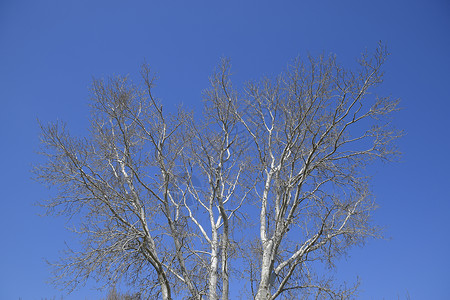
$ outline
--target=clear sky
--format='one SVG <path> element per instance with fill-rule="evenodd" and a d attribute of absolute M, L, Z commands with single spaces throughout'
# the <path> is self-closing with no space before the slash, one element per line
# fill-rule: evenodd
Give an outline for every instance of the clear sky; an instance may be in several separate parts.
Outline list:
<path fill-rule="evenodd" d="M 297 56 L 333 52 L 343 64 L 354 65 L 357 57 L 365 49 L 374 50 L 379 40 L 385 42 L 392 54 L 385 66 L 386 76 L 381 92 L 402 99 L 403 110 L 395 115 L 395 125 L 407 133 L 399 142 L 400 150 L 404 153 L 400 163 L 376 165 L 372 189 L 380 206 L 373 219 L 384 228 L 388 240 L 371 241 L 365 247 L 354 249 L 347 260 L 339 262 L 338 278 L 353 281 L 358 274 L 362 281 L 360 299 L 406 299 L 407 292 L 414 299 L 450 299 L 450 125 L 450 2 L 446 0 L 394 0 L 226 1 L 122 1 L 0 0 L 0 202 L 0 299 L 41 299 L 65 294 L 44 283 L 51 274 L 43 259 L 55 259 L 64 247 L 64 241 L 74 242 L 64 229 L 65 219 L 39 217 L 40 209 L 32 204 L 49 196 L 49 190 L 32 181 L 30 171 L 32 164 L 38 162 L 39 132 L 36 118 L 45 122 L 65 120 L 74 133 L 84 133 L 88 124 L 88 88 L 93 77 L 101 77 L 116 74 L 138 75 L 139 66 L 145 59 L 160 76 L 156 92 L 165 105 L 171 106 L 183 102 L 187 108 L 201 105 L 201 91 L 208 87 L 208 77 L 222 55 L 231 58 L 235 82 L 281 72 L 289 61 Z M 93 282 L 64 299 L 96 299 L 105 294 L 91 289 Z"/>

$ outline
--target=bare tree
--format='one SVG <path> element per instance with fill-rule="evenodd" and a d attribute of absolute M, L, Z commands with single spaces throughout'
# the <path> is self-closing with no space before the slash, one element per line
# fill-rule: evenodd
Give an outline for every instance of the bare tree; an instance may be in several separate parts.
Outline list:
<path fill-rule="evenodd" d="M 360 60 L 360 69 L 356 72 L 347 71 L 337 64 L 335 57 L 310 58 L 306 64 L 297 60 L 285 73 L 272 81 L 265 79 L 247 86 L 246 101 L 249 108 L 246 115 L 242 115 L 240 119 L 252 141 L 251 150 L 255 155 L 252 164 L 259 167 L 259 172 L 255 172 L 255 181 L 259 182 L 256 189 L 260 213 L 259 234 L 260 243 L 257 250 L 260 255 L 256 299 L 274 299 L 286 291 L 294 291 L 303 296 L 313 295 L 317 298 L 349 298 L 354 289 L 335 289 L 330 278 L 322 278 L 313 272 L 322 261 L 332 267 L 334 259 L 353 245 L 363 243 L 366 238 L 378 236 L 377 228 L 371 225 L 370 216 L 375 207 L 368 188 L 368 180 L 363 172 L 366 165 L 375 159 L 390 160 L 398 154 L 391 142 L 401 134 L 392 129 L 383 117 L 398 109 L 398 101 L 371 95 L 370 91 L 383 81 L 381 67 L 388 55 L 381 45 L 372 58 L 364 54 Z"/>
<path fill-rule="evenodd" d="M 59 187 L 59 195 L 45 204 L 51 213 L 55 210 L 70 217 L 76 214 L 80 216 L 79 228 L 74 231 L 84 236 L 84 248 L 78 251 L 69 249 L 61 262 L 54 265 L 56 278 L 60 282 L 71 289 L 94 273 L 108 285 L 114 285 L 123 275 L 135 286 L 145 288 L 145 292 L 151 295 L 159 295 L 164 299 L 172 299 L 172 290 L 183 284 L 194 297 L 198 297 L 198 291 L 192 280 L 181 249 L 183 241 L 190 238 L 179 227 L 170 209 L 173 198 L 169 187 L 174 175 L 174 164 L 184 143 L 176 135 L 177 129 L 189 117 L 180 113 L 174 117 L 163 116 L 161 105 L 152 97 L 151 90 L 154 78 L 150 76 L 149 69 L 143 68 L 143 75 L 147 90 L 140 90 L 128 83 L 127 78 L 115 78 L 108 81 L 94 81 L 92 89 L 91 139 L 76 139 L 69 134 L 62 123 L 42 127 L 42 142 L 45 148 L 44 154 L 48 156 L 48 163 L 37 168 L 36 173 L 39 179 Z"/>
<path fill-rule="evenodd" d="M 143 88 L 136 87 L 125 77 L 94 81 L 92 88 L 92 104 L 90 136 L 82 139 L 73 137 L 61 122 L 42 127 L 42 154 L 48 158 L 45 164 L 35 167 L 36 178 L 59 189 L 58 195 L 43 204 L 50 214 L 62 214 L 74 220 L 74 231 L 82 236 L 82 248 L 69 249 L 54 266 L 55 282 L 72 290 L 92 276 L 110 286 L 124 279 L 144 297 L 203 299 L 229 299 L 231 283 L 250 290 L 256 299 L 274 299 L 278 297 L 323 298 L 350 298 L 356 294 L 356 287 L 338 286 L 320 270 L 321 265 L 332 266 L 334 261 L 351 247 L 380 234 L 369 219 L 375 207 L 369 191 L 364 167 L 373 160 L 390 160 L 398 154 L 391 142 L 401 134 L 390 128 L 386 116 L 398 109 L 398 101 L 370 94 L 382 81 L 382 66 L 387 54 L 381 45 L 373 56 L 362 55 L 359 71 L 354 72 L 343 69 L 333 56 L 311 58 L 305 63 L 298 60 L 277 78 L 248 83 L 240 94 L 231 84 L 229 61 L 224 60 L 210 79 L 211 87 L 205 91 L 203 115 L 199 119 L 179 108 L 176 113 L 167 113 L 152 92 L 155 80 L 147 66 L 142 67 Z M 235 280 L 249 279 L 245 284 Z"/>

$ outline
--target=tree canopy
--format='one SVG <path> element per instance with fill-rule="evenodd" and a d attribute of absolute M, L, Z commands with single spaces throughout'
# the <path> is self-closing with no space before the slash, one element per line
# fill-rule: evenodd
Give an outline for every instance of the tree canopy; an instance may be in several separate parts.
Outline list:
<path fill-rule="evenodd" d="M 229 61 L 224 58 L 210 78 L 210 86 L 205 93 L 201 117 L 181 107 L 175 112 L 167 112 L 153 93 L 155 78 L 148 65 L 141 66 L 142 83 L 135 86 L 127 76 L 93 81 L 89 135 L 85 137 L 72 136 L 63 122 L 42 125 L 42 153 L 48 160 L 34 168 L 35 177 L 46 184 L 57 187 L 58 194 L 42 204 L 49 214 L 59 214 L 77 221 L 74 231 L 80 235 L 81 249 L 68 248 L 60 261 L 52 262 L 55 283 L 72 290 L 92 276 L 109 287 L 124 280 L 144 297 L 203 299 L 229 299 L 231 290 L 242 290 L 246 297 L 255 299 L 300 298 L 339 299 L 356 297 L 357 285 L 347 286 L 336 281 L 323 270 L 323 266 L 330 267 L 353 246 L 362 244 L 367 239 L 381 236 L 379 230 L 370 220 L 376 205 L 370 191 L 366 165 L 374 161 L 395 159 L 398 153 L 393 142 L 402 134 L 390 126 L 389 115 L 398 109 L 398 100 L 374 94 L 383 80 L 382 66 L 388 54 L 381 44 L 372 55 L 363 54 L 356 69 L 350 70 L 340 65 L 333 55 L 294 60 L 279 76 L 247 82 L 242 90 L 233 88 Z"/>

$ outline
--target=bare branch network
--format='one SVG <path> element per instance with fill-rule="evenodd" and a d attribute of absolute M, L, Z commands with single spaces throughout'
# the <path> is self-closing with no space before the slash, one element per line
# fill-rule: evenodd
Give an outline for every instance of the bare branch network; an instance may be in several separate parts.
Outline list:
<path fill-rule="evenodd" d="M 334 56 L 309 57 L 306 61 L 296 60 L 280 76 L 247 83 L 243 90 L 237 91 L 232 87 L 229 61 L 223 60 L 210 79 L 211 87 L 205 91 L 203 114 L 199 117 L 180 108 L 176 113 L 167 113 L 153 93 L 155 78 L 147 65 L 142 66 L 142 86 L 134 86 L 126 76 L 93 81 L 90 135 L 80 139 L 71 135 L 61 122 L 42 127 L 42 153 L 47 159 L 45 163 L 34 168 L 35 177 L 44 183 L 59 188 L 57 196 L 44 203 L 49 214 L 60 214 L 72 219 L 82 242 L 81 247 L 68 248 L 58 262 L 52 262 L 55 283 L 70 291 L 92 277 L 108 287 L 124 280 L 145 298 L 180 299 L 229 299 L 231 290 L 240 292 L 241 297 L 259 299 L 347 299 L 356 297 L 357 285 L 348 286 L 334 281 L 327 269 L 352 246 L 361 244 L 368 238 L 379 237 L 379 231 L 370 221 L 375 205 L 369 187 L 365 166 L 372 161 L 394 159 L 398 154 L 392 142 L 402 134 L 390 127 L 388 116 L 398 109 L 398 100 L 374 95 L 374 90 L 383 80 L 382 65 L 388 55 L 381 44 L 373 55 L 363 55 L 355 72 L 338 65 Z"/>

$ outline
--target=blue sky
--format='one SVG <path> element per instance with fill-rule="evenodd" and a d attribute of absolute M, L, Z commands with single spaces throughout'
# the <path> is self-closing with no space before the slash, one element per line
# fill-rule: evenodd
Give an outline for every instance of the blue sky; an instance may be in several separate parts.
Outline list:
<path fill-rule="evenodd" d="M 385 66 L 386 76 L 381 92 L 402 99 L 403 110 L 397 113 L 393 122 L 407 133 L 399 142 L 400 150 L 404 153 L 400 163 L 377 165 L 374 172 L 373 189 L 380 207 L 373 218 L 384 227 L 388 240 L 370 241 L 365 247 L 354 249 L 347 260 L 339 262 L 338 278 L 353 280 L 357 274 L 362 280 L 360 299 L 405 299 L 407 291 L 413 299 L 450 299 L 450 226 L 448 221 L 450 209 L 450 133 L 450 2 L 445 0 L 373 1 L 358 0 L 324 1 L 77 1 L 37 1 L 1 0 L 0 5 L 0 166 L 1 205 L 0 214 L 0 299 L 41 299 L 65 294 L 44 283 L 51 274 L 43 259 L 54 259 L 72 237 L 64 229 L 65 219 L 39 217 L 40 209 L 32 204 L 49 196 L 51 191 L 31 180 L 30 167 L 38 161 L 39 134 L 37 118 L 45 122 L 65 120 L 74 133 L 84 133 L 88 125 L 88 89 L 92 78 L 118 74 L 137 76 L 139 66 L 145 59 L 161 77 L 155 91 L 167 107 L 183 102 L 188 109 L 200 106 L 202 90 L 208 87 L 208 77 L 223 55 L 232 61 L 235 82 L 278 73 L 296 56 L 333 52 L 343 64 L 351 66 L 362 51 L 375 49 L 379 40 L 385 42 L 392 54 Z M 94 282 L 64 299 L 95 299 L 105 294 L 92 289 Z"/>

